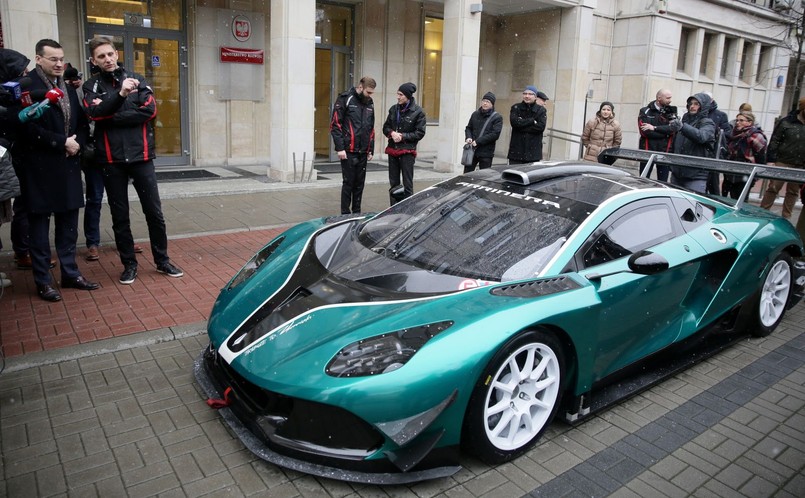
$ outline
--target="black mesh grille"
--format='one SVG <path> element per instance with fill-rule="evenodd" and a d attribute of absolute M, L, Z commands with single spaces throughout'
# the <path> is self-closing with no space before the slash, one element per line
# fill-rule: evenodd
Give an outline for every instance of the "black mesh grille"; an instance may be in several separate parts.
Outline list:
<path fill-rule="evenodd" d="M 531 281 L 512 285 L 494 288 L 490 291 L 493 295 L 505 297 L 538 297 L 580 288 L 580 285 L 574 280 L 563 276 L 554 278 Z"/>

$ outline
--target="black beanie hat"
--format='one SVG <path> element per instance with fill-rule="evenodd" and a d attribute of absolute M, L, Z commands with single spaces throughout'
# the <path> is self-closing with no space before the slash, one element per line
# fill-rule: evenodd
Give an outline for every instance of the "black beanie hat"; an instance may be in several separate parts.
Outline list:
<path fill-rule="evenodd" d="M 399 87 L 398 91 L 402 93 L 409 99 L 411 99 L 413 95 L 416 91 L 416 86 L 413 82 L 408 82 L 403 84 Z"/>
<path fill-rule="evenodd" d="M 494 106 L 496 99 L 494 93 L 490 92 L 486 92 L 482 98 L 482 100 L 487 100 L 491 102 Z"/>
<path fill-rule="evenodd" d="M 599 111 L 605 106 L 609 106 L 613 113 L 614 113 L 614 105 L 611 103 L 613 102 L 605 101 L 600 104 Z"/>

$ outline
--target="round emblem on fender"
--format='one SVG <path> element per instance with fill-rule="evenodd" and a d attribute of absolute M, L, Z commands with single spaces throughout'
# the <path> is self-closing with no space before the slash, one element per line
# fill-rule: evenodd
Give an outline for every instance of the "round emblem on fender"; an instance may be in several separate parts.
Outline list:
<path fill-rule="evenodd" d="M 233 35 L 238 41 L 242 42 L 246 41 L 250 38 L 251 32 L 251 24 L 248 18 L 242 15 L 237 15 L 239 16 L 234 17 L 232 23 L 232 31 Z"/>

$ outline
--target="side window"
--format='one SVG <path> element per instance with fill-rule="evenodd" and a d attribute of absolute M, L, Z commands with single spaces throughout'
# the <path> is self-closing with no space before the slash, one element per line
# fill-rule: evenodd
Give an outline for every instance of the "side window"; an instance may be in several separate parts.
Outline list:
<path fill-rule="evenodd" d="M 632 208 L 626 213 L 618 212 L 610 218 L 614 221 L 604 223 L 582 250 L 582 267 L 588 268 L 627 256 L 637 251 L 651 247 L 668 240 L 676 236 L 678 224 L 673 221 L 672 216 L 676 216 L 666 203 L 643 206 L 636 209 Z"/>

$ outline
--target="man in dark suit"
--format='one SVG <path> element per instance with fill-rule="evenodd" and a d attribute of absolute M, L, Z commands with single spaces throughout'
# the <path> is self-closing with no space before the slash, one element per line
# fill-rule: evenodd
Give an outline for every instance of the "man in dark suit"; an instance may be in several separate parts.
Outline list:
<path fill-rule="evenodd" d="M 91 290 L 99 288 L 99 284 L 86 280 L 80 273 L 75 260 L 79 209 L 84 205 L 79 153 L 87 135 L 87 122 L 74 88 L 65 85 L 63 78 L 64 64 L 64 53 L 60 43 L 45 38 L 36 44 L 36 68 L 31 74 L 31 93 L 37 90 L 60 90 L 64 97 L 49 107 L 39 120 L 27 123 L 21 135 L 22 165 L 21 187 L 26 198 L 30 229 L 30 250 L 37 293 L 44 301 L 61 301 L 60 292 L 54 288 L 49 270 L 50 264 L 49 228 L 51 214 L 55 221 L 55 245 L 61 269 L 61 287 Z"/>

